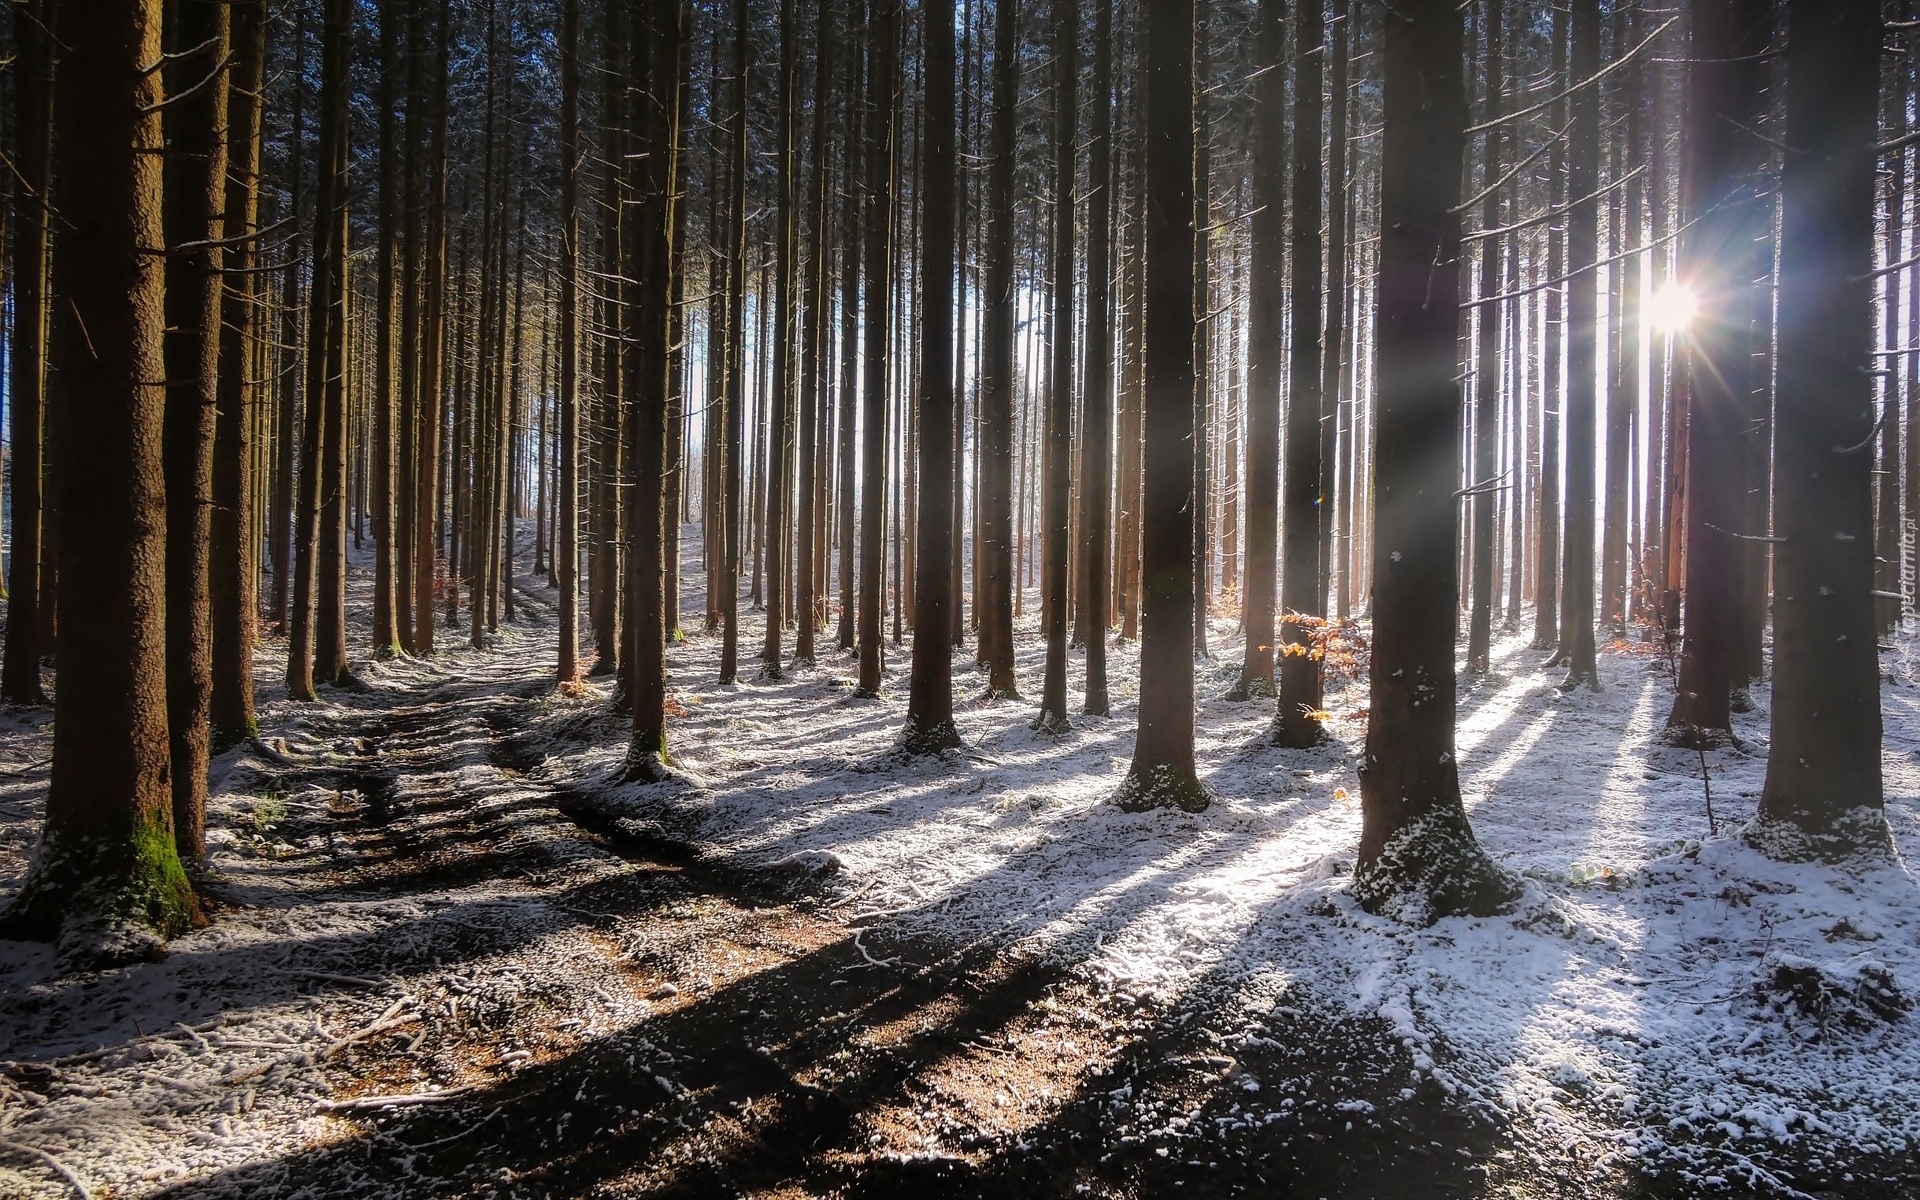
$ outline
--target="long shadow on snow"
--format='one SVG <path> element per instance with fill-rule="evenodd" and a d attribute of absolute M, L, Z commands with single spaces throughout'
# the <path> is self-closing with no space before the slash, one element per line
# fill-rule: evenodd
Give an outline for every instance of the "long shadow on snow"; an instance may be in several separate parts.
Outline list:
<path fill-rule="evenodd" d="M 996 940 L 950 956 L 922 941 L 889 944 L 882 953 L 932 952 L 929 968 L 874 967 L 849 937 L 736 982 L 700 1000 L 494 1082 L 454 1103 L 377 1118 L 378 1135 L 321 1147 L 176 1189 L 170 1195 L 272 1195 L 298 1186 L 319 1197 L 380 1190 L 437 1195 L 504 1178 L 508 1195 L 732 1196 L 789 1182 L 846 1196 L 1076 1195 L 1088 1183 L 1146 1195 L 1193 1194 L 1440 1196 L 1476 1191 L 1484 1178 L 1476 1167 L 1501 1140 L 1497 1124 L 1469 1117 L 1434 1089 L 1402 1092 L 1411 1064 L 1382 1021 L 1297 1009 L 1266 1013 L 1265 1042 L 1241 1049 L 1237 1072 L 1219 1070 L 1220 1029 L 1203 1014 L 1239 981 L 1202 981 L 1185 1003 L 1135 1017 L 1120 1059 L 1079 1082 L 1069 1098 L 1025 1128 L 997 1129 L 987 1120 L 958 1152 L 915 1159 L 871 1154 L 876 1118 L 914 1108 L 934 1072 L 961 1059 L 999 1069 L 984 1043 L 1031 1016 L 1064 978 L 1067 963 L 1007 965 Z M 1244 1086 L 1250 1072 L 1261 1083 L 1261 1102 Z"/>

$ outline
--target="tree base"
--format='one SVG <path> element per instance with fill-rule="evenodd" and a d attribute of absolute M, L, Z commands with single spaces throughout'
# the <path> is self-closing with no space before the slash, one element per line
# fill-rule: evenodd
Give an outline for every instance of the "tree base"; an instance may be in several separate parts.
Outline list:
<path fill-rule="evenodd" d="M 674 766 L 669 755 L 658 746 L 657 740 L 643 737 L 630 746 L 626 760 L 613 777 L 614 784 L 639 785 L 681 784 L 690 787 L 697 785 L 691 777 Z"/>
<path fill-rule="evenodd" d="M 1755 711 L 1756 706 L 1748 687 L 1736 687 L 1729 692 L 1729 711 L 1733 713 L 1746 714 Z"/>
<path fill-rule="evenodd" d="M 259 734 L 257 722 L 250 716 L 244 723 L 233 727 L 213 726 L 209 732 L 209 753 L 216 756 L 242 744 L 259 745 Z"/>
<path fill-rule="evenodd" d="M 0 937 L 55 943 L 60 966 L 66 970 L 94 970 L 160 958 L 168 939 L 206 921 L 168 831 L 156 825 L 142 825 L 125 842 L 69 837 L 62 845 L 48 845 L 20 893 L 0 917 Z"/>
<path fill-rule="evenodd" d="M 1825 828 L 1810 829 L 1792 821 L 1759 814 L 1738 833 L 1741 840 L 1770 859 L 1782 862 L 1818 862 L 1830 865 L 1855 864 L 1872 868 L 1898 863 L 1898 856 L 1883 808 L 1863 805 L 1837 813 Z"/>
<path fill-rule="evenodd" d="M 1568 675 L 1556 688 L 1563 693 L 1571 692 L 1583 686 L 1597 692 L 1603 690 L 1597 671 L 1574 671 L 1570 670 Z M 1562 659 L 1548 665 L 1556 666 L 1565 664 L 1568 660 Z"/>
<path fill-rule="evenodd" d="M 779 661 L 763 661 L 758 678 L 765 682 L 779 682 L 784 680 L 786 676 L 785 669 Z"/>
<path fill-rule="evenodd" d="M 338 690 L 362 692 L 370 690 L 369 685 L 349 668 L 342 667 L 333 678 L 318 680 Z"/>
<path fill-rule="evenodd" d="M 1332 740 L 1320 721 L 1308 717 L 1300 722 L 1289 722 L 1277 714 L 1270 725 L 1269 737 L 1275 746 L 1291 749 L 1311 749 L 1327 744 Z"/>
<path fill-rule="evenodd" d="M 1729 729 L 1717 727 L 1696 725 L 1691 723 L 1670 721 L 1656 736 L 1661 743 L 1674 748 L 1699 751 L 1704 750 L 1714 750 L 1739 744 Z"/>
<path fill-rule="evenodd" d="M 963 743 L 954 723 L 949 718 L 926 727 L 909 724 L 903 735 L 901 747 L 908 756 L 934 755 L 961 748 Z"/>
<path fill-rule="evenodd" d="M 1043 710 L 1030 724 L 1029 728 L 1034 732 L 1045 736 L 1060 737 L 1072 732 L 1072 726 L 1070 720 L 1062 714 L 1048 712 Z"/>
<path fill-rule="evenodd" d="M 1114 803 L 1126 812 L 1143 812 L 1158 808 L 1173 807 L 1192 813 L 1203 812 L 1212 802 L 1211 792 L 1195 776 L 1168 766 L 1151 767 L 1144 776 L 1134 771 L 1129 772 L 1114 797 Z"/>
<path fill-rule="evenodd" d="M 1277 695 L 1277 690 L 1271 678 L 1255 677 L 1250 678 L 1244 675 L 1225 695 L 1226 700 L 1234 702 L 1242 702 L 1258 699 L 1274 699 Z"/>
<path fill-rule="evenodd" d="M 879 702 L 882 698 L 880 690 L 876 688 L 857 687 L 851 693 L 852 698 L 859 700 Z"/>
<path fill-rule="evenodd" d="M 1462 810 L 1454 807 L 1413 820 L 1394 834 L 1374 859 L 1356 868 L 1351 891 L 1364 910 L 1422 928 L 1446 916 L 1491 916 L 1511 908 L 1521 891 L 1518 881 L 1494 863 L 1477 844 Z"/>

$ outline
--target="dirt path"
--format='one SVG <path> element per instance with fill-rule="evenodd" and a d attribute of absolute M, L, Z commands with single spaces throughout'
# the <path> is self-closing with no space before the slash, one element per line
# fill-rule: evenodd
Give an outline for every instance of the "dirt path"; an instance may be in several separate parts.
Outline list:
<path fill-rule="evenodd" d="M 794 865 L 748 868 L 606 811 L 581 757 L 624 743 L 624 726 L 598 687 L 562 695 L 550 682 L 552 593 L 523 577 L 518 619 L 476 652 L 458 631 L 435 660 L 365 665 L 362 686 L 329 692 L 318 706 L 265 705 L 262 726 L 289 761 L 235 752 L 216 765 L 209 928 L 181 939 L 166 960 L 81 979 L 61 978 L 37 949 L 0 982 L 0 1195 L 55 1196 L 106 1186 L 119 1196 L 737 1196 L 770 1197 L 1692 1195 L 1697 1184 L 1624 1173 L 1613 1147 L 1575 1135 L 1558 1141 L 1453 1088 L 1393 1026 L 1285 968 L 1254 977 L 1205 970 L 1178 992 L 1098 986 L 1070 963 L 969 933 L 943 937 L 896 921 L 859 886 Z M 8 755 L 29 782 L 45 726 L 26 720 L 9 736 Z M 728 717 L 706 713 L 707 764 L 723 766 Z M 28 784 L 15 784 L 0 801 L 37 822 Z"/>

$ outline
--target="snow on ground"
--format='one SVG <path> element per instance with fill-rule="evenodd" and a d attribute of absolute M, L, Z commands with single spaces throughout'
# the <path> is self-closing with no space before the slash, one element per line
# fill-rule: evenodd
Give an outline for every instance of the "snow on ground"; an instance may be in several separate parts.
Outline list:
<path fill-rule="evenodd" d="M 0 942 L 0 1061 L 0 1192 L 48 1187 L 56 1169 L 127 1195 L 352 1135 L 324 1106 L 344 1096 L 454 1088 L 503 1071 L 545 1051 L 528 1034 L 473 1014 L 551 994 L 556 1027 L 568 1038 L 631 1027 L 664 1002 L 637 998 L 579 916 L 589 889 L 618 885 L 628 866 L 587 838 L 555 806 L 599 807 L 630 832 L 690 845 L 711 865 L 813 873 L 837 896 L 832 915 L 878 944 L 914 938 L 999 946 L 1066 967 L 1116 998 L 1163 1005 L 1206 994 L 1222 1012 L 1289 990 L 1388 1022 L 1413 1055 L 1409 1088 L 1434 1086 L 1580 1158 L 1772 1190 L 1786 1164 L 1831 1164 L 1857 1151 L 1898 1161 L 1920 1142 L 1920 1045 L 1905 1000 L 1920 995 L 1920 888 L 1897 866 L 1866 874 L 1770 863 L 1731 836 L 1752 814 L 1764 771 L 1765 709 L 1737 718 L 1745 746 L 1706 753 L 1720 838 L 1709 837 L 1698 756 L 1656 742 L 1672 688 L 1662 662 L 1627 646 L 1602 656 L 1603 691 L 1562 694 L 1519 635 L 1499 642 L 1493 674 L 1462 683 L 1459 753 L 1468 806 L 1481 842 L 1527 886 L 1513 915 L 1409 929 L 1359 912 L 1344 891 L 1358 834 L 1364 681 L 1330 692 L 1332 743 L 1307 752 L 1267 744 L 1272 701 L 1229 702 L 1240 650 L 1231 619 L 1212 622 L 1215 659 L 1199 672 L 1198 760 L 1216 802 L 1207 812 L 1127 814 L 1107 803 L 1128 766 L 1139 682 L 1133 645 L 1109 653 L 1113 712 L 1054 739 L 1030 731 L 1031 702 L 986 702 L 968 651 L 954 658 L 963 753 L 932 761 L 899 757 L 908 649 L 890 647 L 882 698 L 855 698 L 852 661 L 835 650 L 777 680 L 756 677 L 760 615 L 742 621 L 742 683 L 714 684 L 720 636 L 699 631 L 699 577 L 689 574 L 686 641 L 673 649 L 673 753 L 700 789 L 613 785 L 626 748 L 598 690 L 554 693 L 550 591 L 522 577 L 526 613 L 480 652 L 452 634 L 432 662 L 355 663 L 366 685 L 299 707 L 279 697 L 280 644 L 261 650 L 262 730 L 294 768 L 239 750 L 217 761 L 209 849 L 223 904 L 162 962 L 62 979 L 45 948 Z M 38 821 L 50 745 L 45 714 L 1 715 L 0 898 L 17 888 Z M 1885 764 L 1889 818 L 1906 853 L 1920 841 L 1920 643 L 1903 639 L 1887 660 Z M 341 1068 L 374 1039 L 454 1026 L 469 1051 L 408 1075 L 349 1082 Z M 1019 636 L 1021 692 L 1039 693 L 1041 650 L 1032 616 Z"/>
<path fill-rule="evenodd" d="M 1710 837 L 1698 755 L 1657 741 L 1673 692 L 1666 664 L 1642 645 L 1618 644 L 1602 656 L 1603 690 L 1563 693 L 1521 633 L 1501 638 L 1490 675 L 1463 680 L 1458 745 L 1466 803 L 1482 844 L 1527 887 L 1515 914 L 1411 930 L 1361 912 L 1344 893 L 1359 830 L 1357 760 L 1365 737 L 1363 680 L 1331 691 L 1333 743 L 1314 751 L 1283 751 L 1264 741 L 1273 702 L 1229 702 L 1240 654 L 1232 621 L 1212 622 L 1213 661 L 1199 673 L 1198 762 L 1216 801 L 1208 812 L 1127 814 L 1107 803 L 1127 770 L 1138 696 L 1138 657 L 1131 646 L 1110 653 L 1112 716 L 1083 718 L 1060 740 L 1030 732 L 1031 704 L 986 703 L 968 651 L 955 657 L 958 722 L 968 751 L 934 763 L 892 754 L 903 720 L 908 654 L 891 648 L 883 700 L 853 697 L 850 659 L 823 656 L 818 670 L 718 687 L 699 638 L 684 649 L 675 694 L 690 715 L 673 730 L 675 755 L 707 788 L 600 788 L 602 803 L 740 865 L 802 861 L 838 867 L 858 918 L 898 931 L 1000 939 L 1065 962 L 1121 993 L 1169 998 L 1203 981 L 1210 989 L 1289 979 L 1389 1020 L 1440 1084 L 1599 1160 L 1630 1159 L 1696 1177 L 1785 1186 L 1765 1164 L 1780 1150 L 1817 1162 L 1857 1150 L 1896 1158 L 1920 1148 L 1920 1045 L 1901 998 L 1920 997 L 1920 890 L 1901 866 L 1865 873 L 1769 862 L 1734 836 L 1754 813 L 1765 770 L 1767 688 L 1756 689 L 1757 711 L 1735 718 L 1742 746 L 1705 754 L 1719 838 Z M 1920 839 L 1920 649 L 1903 640 L 1884 691 L 1886 795 L 1897 842 L 1910 854 Z M 622 747 L 596 746 L 558 769 L 593 787 L 617 771 Z M 1039 693 L 1043 651 L 1031 617 L 1019 637 L 1021 693 Z M 1081 658 L 1075 653 L 1069 687 L 1079 696 Z"/>

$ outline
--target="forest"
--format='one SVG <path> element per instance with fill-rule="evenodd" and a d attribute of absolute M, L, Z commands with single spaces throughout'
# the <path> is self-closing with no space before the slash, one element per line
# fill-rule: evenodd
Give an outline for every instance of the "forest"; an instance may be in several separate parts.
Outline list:
<path fill-rule="evenodd" d="M 0 583 L 0 1194 L 9 1197 L 1044 1197 L 1910 1197 L 1920 1192 L 1920 769 L 1920 4 L 1878 0 L 9 0 L 0 21 Z"/>

